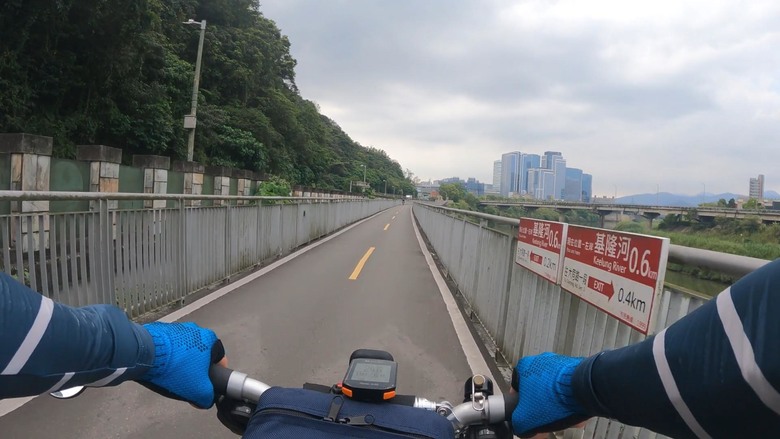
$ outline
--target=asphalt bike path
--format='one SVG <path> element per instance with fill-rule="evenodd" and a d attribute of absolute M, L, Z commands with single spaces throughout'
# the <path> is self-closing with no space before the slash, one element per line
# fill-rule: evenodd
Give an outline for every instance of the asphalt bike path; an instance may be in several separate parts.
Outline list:
<path fill-rule="evenodd" d="M 346 370 L 350 353 L 357 348 L 383 349 L 392 353 L 399 364 L 398 393 L 411 393 L 431 399 L 446 399 L 457 404 L 462 399 L 462 385 L 471 370 L 452 321 L 452 305 L 448 308 L 421 249 L 412 224 L 410 204 L 384 211 L 182 317 L 179 321 L 192 321 L 214 330 L 224 343 L 231 367 L 272 385 L 299 387 L 306 381 L 330 385 L 341 380 Z M 10 438 L 236 438 L 216 419 L 216 409 L 198 410 L 186 403 L 164 398 L 134 383 L 124 383 L 117 387 L 88 390 L 75 399 L 61 401 L 47 396 L 39 397 L 0 418 L 0 436 Z"/>

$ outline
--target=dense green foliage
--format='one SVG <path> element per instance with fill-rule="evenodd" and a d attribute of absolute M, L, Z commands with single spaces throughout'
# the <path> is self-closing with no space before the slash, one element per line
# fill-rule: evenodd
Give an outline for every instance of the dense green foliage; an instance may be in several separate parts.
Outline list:
<path fill-rule="evenodd" d="M 287 181 L 282 178 L 274 176 L 259 184 L 254 195 L 269 197 L 288 197 L 292 195 L 292 187 Z M 266 205 L 284 204 L 290 202 L 289 200 L 263 200 L 261 204 Z"/>
<path fill-rule="evenodd" d="M 483 213 L 517 219 L 524 217 L 553 221 L 558 221 L 562 220 L 567 223 L 594 227 L 599 225 L 599 218 L 597 214 L 588 211 L 572 209 L 565 212 L 562 217 L 557 210 L 552 208 L 526 209 L 520 206 L 500 207 L 479 204 L 480 199 L 468 192 L 462 183 L 446 183 L 439 186 L 439 194 L 446 200 L 452 201 L 449 206 L 457 209 L 475 211 Z M 481 198 L 490 201 L 501 201 L 502 199 L 493 195 L 488 195 Z"/>
<path fill-rule="evenodd" d="M 237 167 L 277 175 L 295 184 L 312 185 L 328 189 L 348 190 L 350 181 L 362 180 L 365 164 L 367 182 L 379 193 L 387 180 L 388 192 L 414 193 L 414 187 L 399 165 L 380 149 L 363 147 L 349 138 L 336 123 L 319 113 L 316 104 L 300 97 L 295 81 L 295 61 L 290 54 L 290 42 L 270 19 L 264 17 L 256 0 L 3 0 L 0 9 L 0 132 L 25 132 L 55 137 L 55 157 L 73 157 L 77 144 L 103 144 L 123 148 L 125 161 L 133 154 L 155 154 L 185 159 L 187 131 L 183 128 L 183 115 L 189 114 L 199 29 L 181 23 L 190 18 L 207 20 L 199 98 L 194 160 L 202 163 Z"/>
<path fill-rule="evenodd" d="M 693 218 L 695 212 L 690 212 L 686 215 L 667 215 L 658 225 L 657 229 L 649 230 L 645 221 L 620 223 L 618 229 L 622 226 L 621 230 L 632 231 L 670 238 L 672 244 L 770 260 L 780 258 L 780 224 L 776 223 L 768 224 L 763 224 L 758 217 L 752 217 L 741 219 L 718 217 L 712 222 L 700 222 Z"/>
<path fill-rule="evenodd" d="M 446 200 L 452 201 L 451 207 L 458 209 L 477 211 L 478 198 L 467 191 L 464 185 L 460 183 L 446 183 L 439 186 L 439 194 Z"/>

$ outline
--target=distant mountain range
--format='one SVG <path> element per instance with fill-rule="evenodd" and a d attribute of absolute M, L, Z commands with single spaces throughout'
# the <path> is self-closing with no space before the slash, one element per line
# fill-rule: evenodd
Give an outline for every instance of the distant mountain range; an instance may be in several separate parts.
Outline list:
<path fill-rule="evenodd" d="M 632 204 L 643 205 L 666 206 L 695 207 L 702 203 L 709 203 L 716 202 L 721 199 L 729 200 L 733 198 L 737 200 L 741 199 L 745 200 L 749 196 L 740 194 L 728 193 L 715 194 L 707 193 L 703 196 L 701 194 L 692 196 L 675 194 L 664 192 L 659 193 L 650 193 L 631 195 L 617 198 L 615 203 L 622 204 Z M 765 191 L 764 198 L 780 200 L 780 194 L 774 191 Z"/>

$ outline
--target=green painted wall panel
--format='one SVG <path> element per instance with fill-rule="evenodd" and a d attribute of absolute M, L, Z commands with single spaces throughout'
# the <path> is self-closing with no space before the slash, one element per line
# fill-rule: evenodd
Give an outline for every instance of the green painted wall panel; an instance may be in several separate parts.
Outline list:
<path fill-rule="evenodd" d="M 2 153 L 4 154 L 0 154 L 0 190 L 10 190 L 10 180 L 11 176 L 10 161 L 10 154 Z M 0 214 L 10 214 L 10 201 L 0 202 Z"/>
<path fill-rule="evenodd" d="M 66 159 L 52 158 L 50 166 L 50 191 L 90 192 L 90 165 L 88 162 L 71 160 Z M 90 203 L 86 200 L 78 200 L 74 201 L 50 201 L 50 212 L 84 212 L 90 210 Z"/>
<path fill-rule="evenodd" d="M 120 165 L 119 176 L 119 192 L 126 193 L 144 193 L 144 174 L 142 169 L 129 166 Z M 120 200 L 118 204 L 119 209 L 143 209 L 143 200 Z"/>
<path fill-rule="evenodd" d="M 180 172 L 172 171 L 168 171 L 167 194 L 184 194 L 184 173 Z M 170 200 L 166 203 L 168 208 L 173 208 L 178 207 L 178 202 L 174 200 Z"/>
<path fill-rule="evenodd" d="M 214 176 L 206 174 L 204 176 L 202 187 L 202 195 L 214 195 Z M 203 200 L 202 205 L 207 206 L 213 206 L 213 202 L 210 200 Z"/>
<path fill-rule="evenodd" d="M 230 179 L 229 191 L 228 195 L 232 195 L 233 196 L 238 195 L 238 181 L 235 177 Z M 234 205 L 238 204 L 234 201 L 233 201 L 229 203 Z"/>

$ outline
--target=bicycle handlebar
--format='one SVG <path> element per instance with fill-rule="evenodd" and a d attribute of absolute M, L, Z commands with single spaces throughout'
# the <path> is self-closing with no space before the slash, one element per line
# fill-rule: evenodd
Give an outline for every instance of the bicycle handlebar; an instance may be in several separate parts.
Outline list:
<path fill-rule="evenodd" d="M 217 365 L 212 365 L 209 370 L 209 377 L 213 385 L 215 393 L 219 395 L 224 395 L 232 399 L 258 403 L 260 396 L 271 387 L 263 382 L 250 378 L 245 374 L 228 368 Z"/>
<path fill-rule="evenodd" d="M 406 401 L 414 401 L 413 407 L 434 411 L 447 417 L 457 432 L 470 425 L 485 424 L 495 424 L 503 422 L 511 422 L 511 418 L 518 401 L 518 395 L 516 394 L 492 395 L 484 398 L 462 403 L 453 407 L 445 401 L 437 402 L 414 396 L 402 398 Z M 272 386 L 249 377 L 243 373 L 217 365 L 211 365 L 209 375 L 216 394 L 223 395 L 236 400 L 241 400 L 257 404 L 261 395 Z"/>

